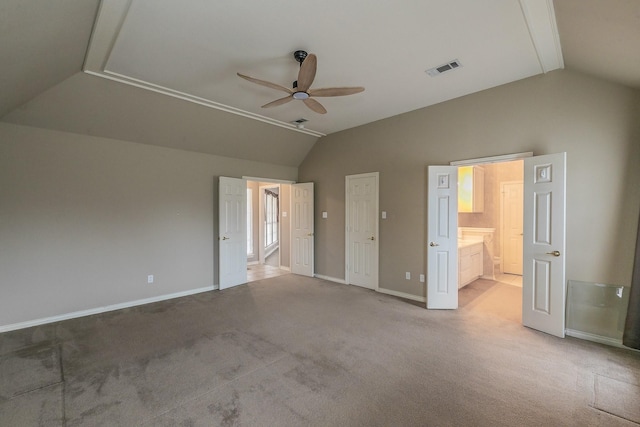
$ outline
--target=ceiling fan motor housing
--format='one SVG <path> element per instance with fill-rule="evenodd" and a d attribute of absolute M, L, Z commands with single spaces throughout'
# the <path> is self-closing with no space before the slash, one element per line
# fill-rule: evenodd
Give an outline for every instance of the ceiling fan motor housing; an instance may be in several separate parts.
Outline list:
<path fill-rule="evenodd" d="M 302 50 L 298 50 L 294 52 L 294 57 L 298 63 L 299 62 L 301 64 L 307 56 L 308 54 L 306 51 Z"/>

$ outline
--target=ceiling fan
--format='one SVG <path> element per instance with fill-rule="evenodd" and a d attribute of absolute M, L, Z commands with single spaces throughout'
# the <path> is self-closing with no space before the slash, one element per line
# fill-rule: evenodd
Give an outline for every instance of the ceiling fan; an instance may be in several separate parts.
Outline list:
<path fill-rule="evenodd" d="M 251 82 L 285 92 L 289 95 L 263 105 L 262 108 L 268 108 L 282 105 L 289 102 L 294 99 L 303 101 L 305 105 L 313 111 L 320 114 L 324 114 L 328 111 L 313 97 L 325 97 L 342 96 L 354 94 L 364 91 L 364 87 L 339 87 L 316 89 L 310 88 L 315 77 L 317 65 L 317 59 L 315 54 L 309 54 L 301 49 L 294 52 L 294 58 L 300 63 L 300 67 L 297 80 L 293 82 L 293 90 L 274 83 L 258 79 L 237 73 L 238 76 Z"/>

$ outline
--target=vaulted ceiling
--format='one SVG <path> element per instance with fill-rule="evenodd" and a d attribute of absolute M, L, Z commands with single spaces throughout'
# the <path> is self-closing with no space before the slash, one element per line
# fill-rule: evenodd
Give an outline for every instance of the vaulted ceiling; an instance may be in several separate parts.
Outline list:
<path fill-rule="evenodd" d="M 264 2 L 139 0 L 54 0 L 35 2 L 3 0 L 0 6 L 0 117 L 6 122 L 287 165 L 298 166 L 318 137 L 552 70 L 565 67 L 640 89 L 640 2 L 636 0 L 520 0 L 489 0 L 481 2 L 450 0 L 371 2 L 364 0 L 314 2 L 310 0 Z M 350 96 L 318 99 L 329 112 L 319 115 L 297 100 L 268 110 L 259 107 L 286 94 L 237 78 L 236 71 L 288 87 L 297 76 L 298 66 L 291 53 L 300 48 L 318 55 L 318 69 L 312 88 L 335 86 L 365 86 L 365 92 Z M 432 78 L 424 71 L 455 59 L 463 66 Z M 297 129 L 290 121 L 306 118 L 305 129 Z"/>

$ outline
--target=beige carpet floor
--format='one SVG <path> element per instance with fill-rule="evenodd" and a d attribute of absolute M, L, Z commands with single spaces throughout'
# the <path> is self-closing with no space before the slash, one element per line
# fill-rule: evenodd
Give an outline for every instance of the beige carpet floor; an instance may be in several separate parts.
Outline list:
<path fill-rule="evenodd" d="M 0 426 L 115 426 L 147 425 L 152 426 L 633 426 L 640 422 L 640 353 L 570 338 L 560 339 L 521 326 L 519 318 L 518 288 L 491 281 L 477 281 L 460 293 L 460 309 L 453 311 L 427 311 L 422 305 L 358 288 L 290 274 L 228 289 L 23 330 L 0 334 Z"/>

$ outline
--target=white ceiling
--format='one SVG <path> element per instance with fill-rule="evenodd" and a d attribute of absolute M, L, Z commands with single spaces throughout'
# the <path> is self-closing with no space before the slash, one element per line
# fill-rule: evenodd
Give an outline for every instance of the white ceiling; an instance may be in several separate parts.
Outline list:
<path fill-rule="evenodd" d="M 485 0 L 478 2 L 463 0 L 407 0 L 388 2 L 357 0 L 238 1 L 102 0 L 84 71 L 286 127 L 297 118 L 308 118 L 305 130 L 317 136 L 336 132 L 563 67 L 552 2 L 537 0 Z M 297 101 L 267 110 L 260 106 L 283 96 L 282 92 L 259 86 L 238 78 L 236 72 L 290 87 L 297 74 L 298 66 L 291 54 L 300 48 L 318 56 L 318 71 L 312 88 L 339 86 L 365 86 L 365 92 L 351 96 L 319 99 L 329 112 L 319 116 Z M 424 71 L 457 58 L 464 67 L 430 78 Z"/>

